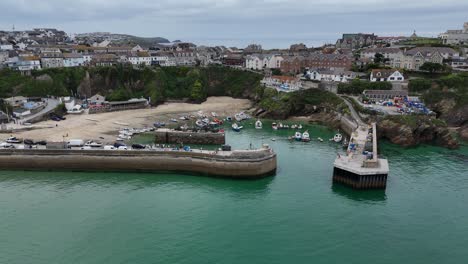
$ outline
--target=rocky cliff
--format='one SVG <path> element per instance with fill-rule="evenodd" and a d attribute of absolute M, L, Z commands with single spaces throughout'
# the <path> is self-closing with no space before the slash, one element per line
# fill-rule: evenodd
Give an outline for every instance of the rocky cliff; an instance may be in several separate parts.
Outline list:
<path fill-rule="evenodd" d="M 379 138 L 385 138 L 396 144 L 408 147 L 415 146 L 422 143 L 434 144 L 453 149 L 458 148 L 459 145 L 452 132 L 443 124 L 438 120 L 434 118 L 419 116 L 395 116 L 393 117 L 388 117 L 377 123 L 378 133 Z"/>

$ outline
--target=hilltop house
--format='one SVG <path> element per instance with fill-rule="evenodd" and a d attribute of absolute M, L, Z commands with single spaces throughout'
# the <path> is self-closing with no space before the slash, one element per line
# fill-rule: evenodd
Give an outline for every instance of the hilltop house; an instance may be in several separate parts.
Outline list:
<path fill-rule="evenodd" d="M 248 55 L 245 61 L 246 65 L 246 68 L 255 70 L 272 69 L 277 69 L 281 68 L 281 64 L 283 60 L 284 60 L 282 56 L 274 55 Z"/>
<path fill-rule="evenodd" d="M 439 35 L 439 38 L 442 39 L 443 44 L 456 45 L 467 45 L 468 43 L 468 22 L 465 22 L 462 30 L 447 30 L 446 32 Z"/>
<path fill-rule="evenodd" d="M 383 55 L 384 59 L 386 60 L 385 64 L 389 65 L 392 67 L 396 68 L 400 68 L 401 66 L 402 57 L 404 56 L 404 52 L 400 49 L 398 48 L 368 48 L 370 49 L 365 49 L 361 51 L 360 57 L 361 59 L 365 59 L 374 60 L 376 54 L 380 54 Z"/>
<path fill-rule="evenodd" d="M 64 53 L 63 55 L 63 59 L 64 67 L 76 67 L 83 66 L 85 63 L 84 56 L 78 53 Z"/>
<path fill-rule="evenodd" d="M 281 71 L 284 73 L 299 73 L 307 68 L 320 68 L 329 69 L 342 68 L 348 70 L 351 68 L 353 60 L 349 55 L 331 54 L 320 54 L 316 53 L 306 57 L 304 56 L 300 56 L 290 57 L 282 61 L 281 66 Z"/>
<path fill-rule="evenodd" d="M 321 69 L 309 70 L 305 75 L 305 77 L 311 80 L 319 81 L 336 82 L 340 82 L 345 83 L 358 77 L 358 74 L 354 72 L 345 70 L 346 69 L 341 68 L 338 68 L 334 69 Z"/>
<path fill-rule="evenodd" d="M 373 69 L 370 76 L 370 81 L 373 82 L 379 82 L 383 81 L 394 82 L 400 82 L 404 81 L 404 77 L 400 72 L 396 70 L 386 69 Z"/>
<path fill-rule="evenodd" d="M 127 57 L 129 62 L 134 65 L 141 65 L 150 66 L 152 61 L 152 59 L 148 52 L 131 52 Z"/>

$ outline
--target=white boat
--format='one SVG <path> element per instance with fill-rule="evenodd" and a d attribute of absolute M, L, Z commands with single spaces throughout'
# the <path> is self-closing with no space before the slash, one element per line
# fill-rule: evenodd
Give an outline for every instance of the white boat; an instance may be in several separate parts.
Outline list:
<path fill-rule="evenodd" d="M 309 142 L 310 140 L 310 136 L 308 132 L 309 131 L 306 131 L 302 134 L 301 141 L 305 142 Z"/>
<path fill-rule="evenodd" d="M 300 132 L 296 132 L 294 138 L 296 141 L 301 141 L 303 136 Z"/>
<path fill-rule="evenodd" d="M 338 133 L 334 136 L 333 140 L 337 143 L 341 142 L 342 140 L 342 135 L 339 133 Z"/>
<path fill-rule="evenodd" d="M 177 123 L 178 122 L 177 119 L 173 119 L 175 118 L 169 120 L 172 122 Z"/>
<path fill-rule="evenodd" d="M 303 128 L 301 124 L 300 123 L 297 127 L 298 129 L 302 129 Z"/>
<path fill-rule="evenodd" d="M 277 130 L 278 128 L 277 123 L 272 123 L 272 128 L 273 130 Z"/>
<path fill-rule="evenodd" d="M 293 124 L 292 126 L 291 124 L 291 129 L 297 129 L 297 125 Z"/>
<path fill-rule="evenodd" d="M 259 120 L 257 120 L 255 124 L 255 128 L 258 129 L 262 129 L 262 122 Z"/>
<path fill-rule="evenodd" d="M 82 109 L 81 105 L 75 105 L 72 109 L 67 111 L 68 114 L 82 114 L 84 111 L 84 109 Z"/>
<path fill-rule="evenodd" d="M 210 120 L 207 118 L 205 118 L 201 120 L 203 123 L 208 124 L 210 123 Z"/>
<path fill-rule="evenodd" d="M 212 117 L 217 117 L 218 116 L 217 113 L 213 112 L 211 112 Z"/>
<path fill-rule="evenodd" d="M 241 116 L 239 115 L 241 114 L 235 114 L 234 119 L 235 117 L 235 120 L 239 122 L 243 120 Z"/>
<path fill-rule="evenodd" d="M 278 125 L 278 129 L 283 129 L 284 127 L 282 123 L 279 123 Z"/>
<path fill-rule="evenodd" d="M 236 132 L 240 132 L 240 131 L 243 127 L 242 126 L 238 126 L 238 125 L 239 124 L 235 123 L 233 124 L 232 125 L 232 129 Z"/>
<path fill-rule="evenodd" d="M 320 137 L 318 137 L 317 140 L 321 142 L 325 141 Z"/>
<path fill-rule="evenodd" d="M 10 137 L 5 141 L 8 143 L 12 144 L 16 144 L 21 143 L 21 140 L 15 137 Z"/>
<path fill-rule="evenodd" d="M 201 127 L 207 126 L 206 125 L 206 124 L 200 120 L 198 120 L 195 122 L 196 126 Z"/>
<path fill-rule="evenodd" d="M 92 147 L 101 147 L 102 145 L 102 143 L 90 140 L 91 141 L 87 141 L 85 144 L 85 146 Z"/>

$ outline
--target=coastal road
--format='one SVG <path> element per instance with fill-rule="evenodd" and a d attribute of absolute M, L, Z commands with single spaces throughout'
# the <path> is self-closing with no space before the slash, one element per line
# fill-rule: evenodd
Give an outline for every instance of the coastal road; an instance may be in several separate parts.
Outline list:
<path fill-rule="evenodd" d="M 344 101 L 348 106 L 350 110 L 352 118 L 357 122 L 358 126 L 365 126 L 366 124 L 364 123 L 359 115 L 354 108 L 351 102 L 346 98 L 342 96 L 342 98 Z"/>
<path fill-rule="evenodd" d="M 40 116 L 42 116 L 46 114 L 56 108 L 59 104 L 59 100 L 50 98 L 47 98 L 45 99 L 47 104 L 45 108 L 38 112 L 32 115 L 28 116 L 23 119 L 20 120 L 21 123 L 29 123 L 31 119 L 32 120 Z"/>

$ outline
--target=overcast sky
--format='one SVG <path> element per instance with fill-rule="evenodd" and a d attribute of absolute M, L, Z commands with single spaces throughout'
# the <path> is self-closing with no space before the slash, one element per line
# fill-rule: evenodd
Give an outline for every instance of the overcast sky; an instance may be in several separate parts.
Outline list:
<path fill-rule="evenodd" d="M 160 36 L 171 40 L 180 39 L 186 41 L 192 41 L 198 44 L 219 44 L 243 46 L 249 43 L 259 43 L 268 48 L 286 47 L 295 42 L 303 42 L 309 45 L 316 45 L 335 41 L 343 32 L 360 32 L 375 33 L 379 35 L 410 35 L 414 29 L 419 35 L 434 36 L 448 29 L 461 28 L 464 21 L 468 21 L 468 0 L 462 0 L 320 0 L 136 0 L 0 0 L 0 30 L 11 30 L 13 25 L 19 30 L 37 27 L 53 27 L 64 30 L 68 33 L 76 33 L 102 31 L 150 37 Z"/>

